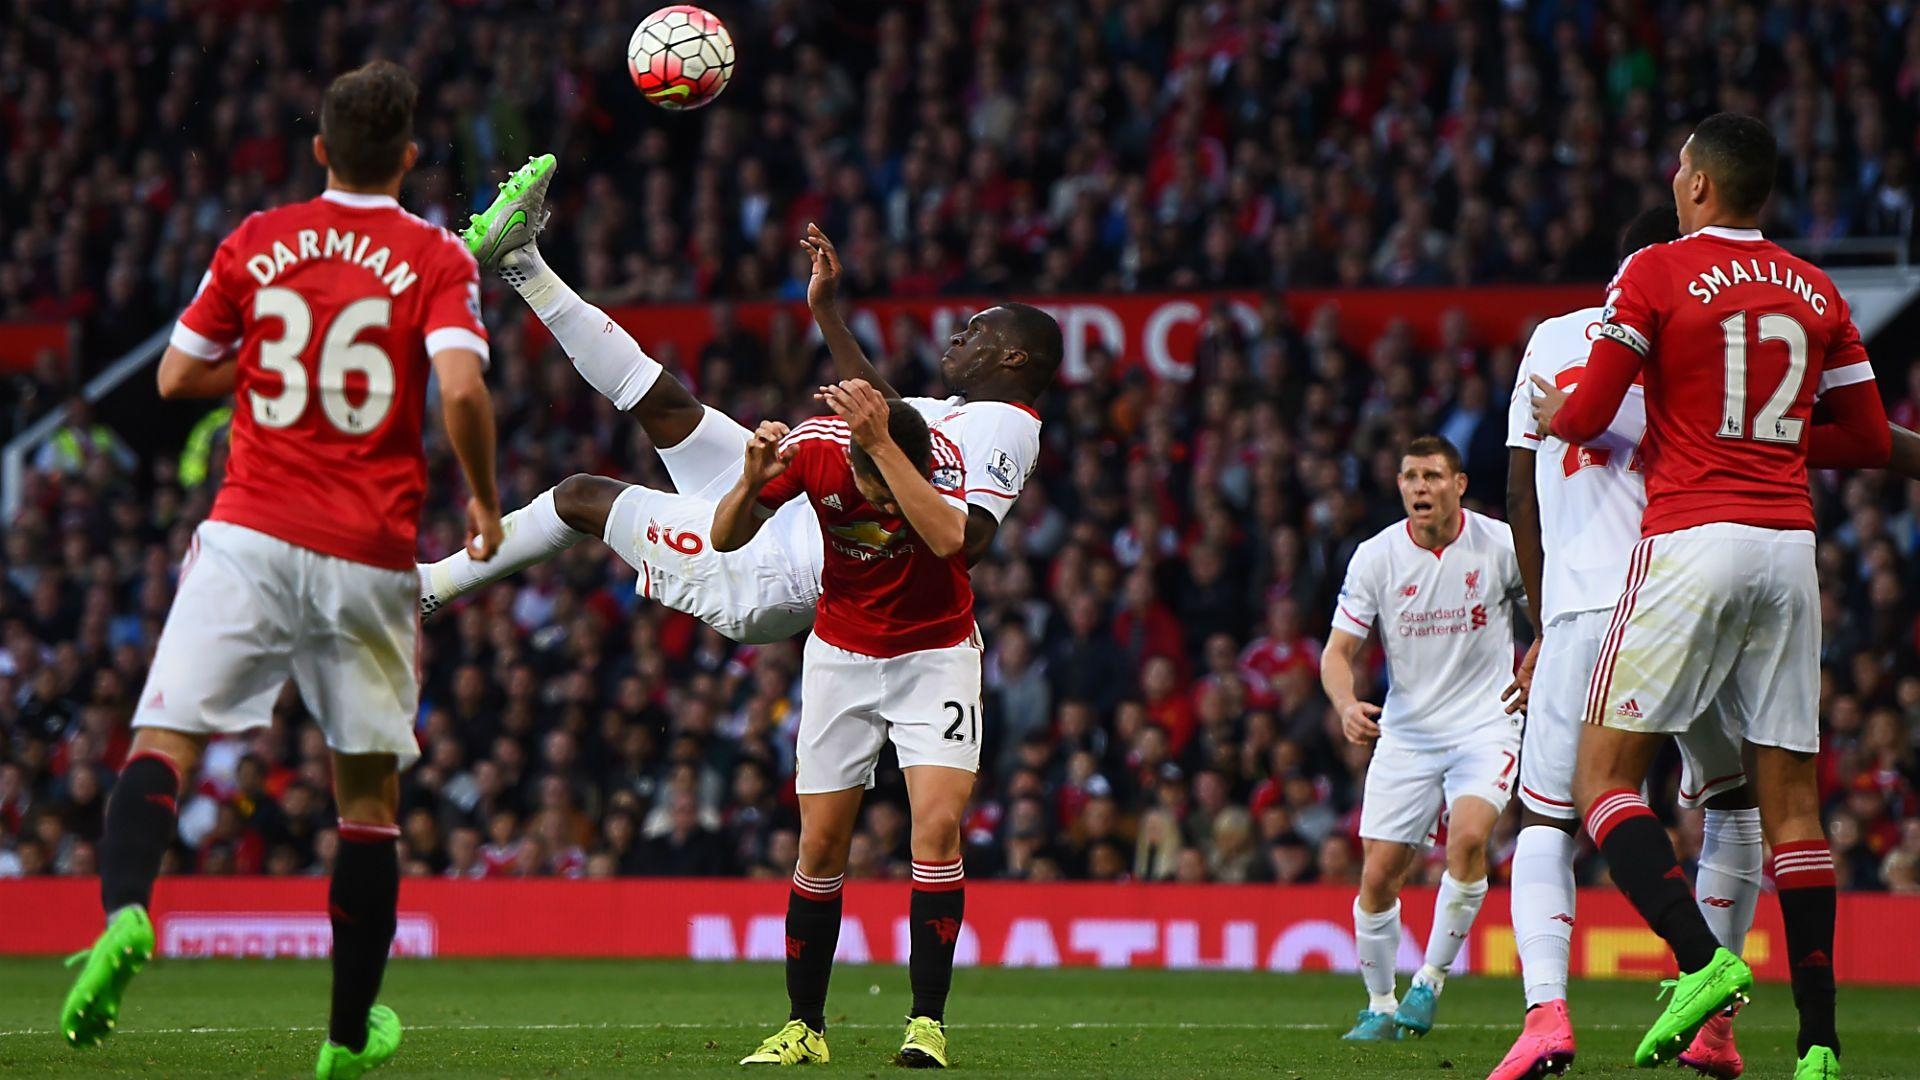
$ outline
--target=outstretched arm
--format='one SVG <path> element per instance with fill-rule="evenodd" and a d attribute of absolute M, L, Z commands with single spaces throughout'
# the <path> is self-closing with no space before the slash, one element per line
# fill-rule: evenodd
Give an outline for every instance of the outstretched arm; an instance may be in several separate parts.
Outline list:
<path fill-rule="evenodd" d="M 843 380 L 865 380 L 885 399 L 898 398 L 899 394 L 880 374 L 865 353 L 840 314 L 836 304 L 841 265 L 834 245 L 815 224 L 809 223 L 806 237 L 799 242 L 812 258 L 812 272 L 808 288 L 808 305 L 833 358 L 837 375 Z"/>

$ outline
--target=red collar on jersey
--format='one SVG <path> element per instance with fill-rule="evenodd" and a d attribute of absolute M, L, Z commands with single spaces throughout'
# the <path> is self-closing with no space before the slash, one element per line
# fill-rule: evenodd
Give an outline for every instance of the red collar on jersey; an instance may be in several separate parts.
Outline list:
<path fill-rule="evenodd" d="M 1466 526 L 1467 516 L 1470 512 L 1462 506 L 1459 530 L 1454 537 L 1438 549 L 1427 549 L 1418 540 L 1412 530 L 1410 519 L 1405 519 L 1403 523 L 1409 540 L 1417 548 L 1421 550 L 1430 551 L 1437 560 L 1442 558 L 1445 550 L 1460 539 L 1464 534 Z"/>

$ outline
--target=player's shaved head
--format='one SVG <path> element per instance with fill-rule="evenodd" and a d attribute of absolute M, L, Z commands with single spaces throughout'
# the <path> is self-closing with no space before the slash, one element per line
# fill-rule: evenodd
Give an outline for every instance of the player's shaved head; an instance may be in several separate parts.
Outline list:
<path fill-rule="evenodd" d="M 1695 128 L 1689 143 L 1693 168 L 1709 177 L 1723 209 L 1739 217 L 1757 216 L 1770 196 L 1778 169 L 1778 148 L 1773 134 L 1764 122 L 1751 116 L 1722 112 L 1708 117 Z"/>
<path fill-rule="evenodd" d="M 1008 332 L 1012 344 L 1027 353 L 1036 389 L 1043 389 L 1052 382 L 1063 359 L 1063 334 L 1055 318 L 1039 308 L 1024 303 L 1008 302 L 1000 306 L 1009 313 Z"/>
<path fill-rule="evenodd" d="M 888 433 L 891 439 L 900 449 L 917 471 L 924 475 L 932 472 L 932 447 L 930 430 L 924 417 L 917 409 L 900 399 L 889 399 Z M 856 473 L 872 478 L 880 477 L 879 470 L 868 454 L 855 442 L 849 442 L 849 459 Z"/>
<path fill-rule="evenodd" d="M 337 77 L 326 91 L 321 108 L 320 127 L 329 169 L 341 180 L 353 186 L 372 186 L 391 181 L 405 169 L 407 149 L 411 142 L 418 87 L 410 74 L 398 65 L 380 59 Z"/>
<path fill-rule="evenodd" d="M 1673 206 L 1669 205 L 1645 210 L 1634 218 L 1622 233 L 1617 256 L 1622 260 L 1646 247 L 1674 241 L 1680 236 L 1677 215 Z"/>

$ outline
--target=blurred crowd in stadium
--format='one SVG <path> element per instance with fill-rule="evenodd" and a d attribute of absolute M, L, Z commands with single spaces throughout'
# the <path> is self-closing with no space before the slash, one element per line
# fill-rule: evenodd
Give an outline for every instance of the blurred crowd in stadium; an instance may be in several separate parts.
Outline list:
<path fill-rule="evenodd" d="M 422 156 L 405 201 L 428 218 L 454 223 L 526 152 L 553 149 L 563 160 L 549 260 L 599 302 L 800 295 L 795 228 L 815 219 L 841 239 L 853 295 L 1604 279 L 1618 222 L 1667 194 L 1667 165 L 1687 122 L 1719 107 L 1756 112 L 1774 124 L 1787 159 L 1769 225 L 1783 236 L 1912 236 L 1909 133 L 1920 105 L 1920 22 L 1905 5 L 1509 2 L 1458 22 L 1444 3 L 928 2 L 919 21 L 876 4 L 718 6 L 740 39 L 741 77 L 714 108 L 676 120 L 644 107 L 626 83 L 621 54 L 632 12 L 620 4 L 369 3 L 346 6 L 232 2 L 11 5 L 0 32 L 0 316 L 76 319 L 92 366 L 166 323 L 192 291 L 214 245 L 246 209 L 314 193 L 306 119 L 328 74 L 385 49 L 423 77 Z M 1398 515 L 1394 446 L 1415 431 L 1440 430 L 1466 449 L 1478 503 L 1497 512 L 1504 475 L 1504 405 L 1519 343 L 1419 351 L 1397 331 L 1351 353 L 1320 319 L 1296 326 L 1273 304 L 1257 334 L 1214 321 L 1189 387 L 1097 376 L 1047 404 L 1044 462 L 975 578 L 988 645 L 989 744 L 967 852 L 973 877 L 1351 882 L 1357 871 L 1354 806 L 1366 753 L 1343 744 L 1317 687 L 1317 651 L 1345 562 L 1359 540 Z M 408 871 L 457 875 L 788 874 L 797 828 L 791 786 L 798 646 L 742 648 L 634 598 L 631 573 L 593 544 L 428 621 L 422 764 L 404 780 Z M 80 423 L 39 458 L 0 556 L 0 874 L 91 872 L 104 799 L 188 534 L 209 503 L 208 446 L 150 460 Z M 1920 666 L 1920 489 L 1867 476 L 1822 478 L 1828 810 L 1845 886 L 1920 890 Z M 334 845 L 323 744 L 290 694 L 272 732 L 219 746 L 182 822 L 173 870 L 321 873 Z M 578 470 L 667 485 L 639 430 L 585 387 L 558 353 L 528 353 L 516 297 L 493 290 L 494 370 L 509 508 Z M 727 330 L 700 356 L 670 357 L 709 401 L 742 419 L 800 416 L 820 357 L 801 334 Z M 854 847 L 853 877 L 904 874 L 907 830 L 898 772 L 884 772 Z M 462 490 L 445 446 L 436 442 L 424 555 L 453 550 Z M 885 358 L 895 386 L 936 391 L 923 338 Z M 1878 357 L 1897 421 L 1920 421 L 1901 357 Z M 48 367 L 11 388 L 20 408 L 57 400 L 71 374 Z"/>

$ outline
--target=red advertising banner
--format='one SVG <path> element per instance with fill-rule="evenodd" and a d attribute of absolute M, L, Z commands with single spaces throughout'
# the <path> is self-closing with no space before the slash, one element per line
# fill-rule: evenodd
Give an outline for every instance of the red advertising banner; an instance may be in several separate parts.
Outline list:
<path fill-rule="evenodd" d="M 1087 295 L 1038 298 L 1035 303 L 1059 319 L 1066 344 L 1061 377 L 1074 384 L 1089 377 L 1088 353 L 1095 345 L 1104 346 L 1123 370 L 1142 369 L 1157 377 L 1179 381 L 1191 377 L 1194 348 L 1214 306 L 1223 303 L 1242 326 L 1257 326 L 1260 306 L 1271 298 L 1286 304 L 1299 326 L 1307 328 L 1320 310 L 1330 306 L 1337 316 L 1340 336 L 1351 348 L 1366 349 L 1392 322 L 1405 321 L 1422 348 L 1439 342 L 1443 321 L 1455 310 L 1465 319 L 1467 340 L 1476 345 L 1513 344 L 1534 321 L 1601 302 L 1602 283 L 1576 285 L 1376 290 Z M 971 315 L 996 301 L 992 298 L 940 297 L 868 300 L 855 304 L 849 320 L 862 339 L 892 348 L 901 318 L 940 339 L 960 328 Z M 682 303 L 616 308 L 608 313 L 644 347 L 656 353 L 676 352 L 684 369 L 714 337 L 714 305 Z M 756 302 L 731 305 L 737 324 L 763 338 L 776 318 L 788 319 L 801 333 L 814 334 L 803 303 Z M 545 328 L 529 314 L 526 327 L 534 342 L 547 340 Z"/>
<path fill-rule="evenodd" d="M 57 356 L 65 358 L 69 350 L 69 326 L 63 322 L 0 322 L 0 370 L 18 372 L 30 372 L 39 354 L 51 349 Z"/>
<path fill-rule="evenodd" d="M 1355 971 L 1350 892 L 1346 888 L 1002 883 L 970 883 L 958 963 L 1009 967 L 1090 966 L 1295 971 Z M 408 879 L 402 885 L 396 953 L 413 956 L 552 956 L 778 960 L 784 957 L 784 881 L 627 879 L 605 881 Z M 324 879 L 163 878 L 156 893 L 154 913 L 161 953 L 170 956 L 323 957 L 331 944 Z M 1835 964 L 1843 982 L 1920 986 L 1920 898 L 1845 893 L 1841 895 Z M 0 882 L 0 954 L 62 954 L 85 946 L 99 930 L 97 883 L 87 878 Z M 1666 949 L 1618 894 L 1608 889 L 1582 892 L 1573 940 L 1572 973 L 1595 977 L 1654 978 L 1672 974 Z M 908 883 L 856 882 L 849 886 L 838 957 L 846 962 L 904 962 L 908 952 Z M 1461 958 L 1461 970 L 1498 974 L 1518 972 L 1505 890 L 1494 890 Z M 1762 979 L 1786 979 L 1778 906 L 1765 899 L 1745 952 Z M 1411 889 L 1405 898 L 1401 969 L 1416 970 L 1430 922 L 1432 890 Z"/>

